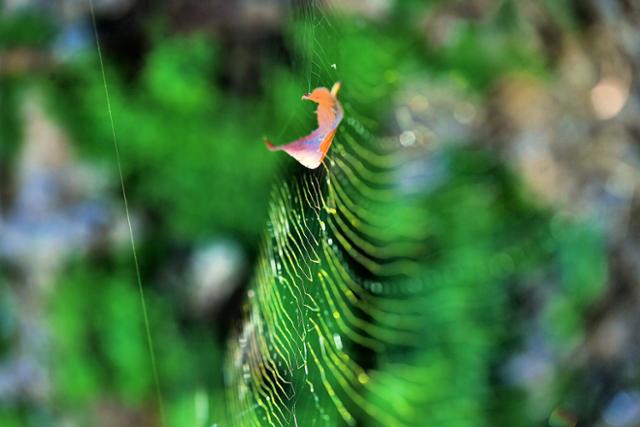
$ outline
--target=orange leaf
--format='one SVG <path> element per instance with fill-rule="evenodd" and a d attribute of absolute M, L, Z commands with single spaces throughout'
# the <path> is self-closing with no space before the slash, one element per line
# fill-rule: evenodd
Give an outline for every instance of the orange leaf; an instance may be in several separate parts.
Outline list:
<path fill-rule="evenodd" d="M 322 162 L 330 147 L 336 132 L 338 126 L 343 118 L 344 113 L 341 105 L 337 98 L 337 94 L 340 88 L 340 82 L 335 83 L 330 91 L 326 88 L 322 87 L 314 89 L 311 93 L 303 96 L 302 100 L 310 100 L 318 104 L 316 111 L 318 126 L 313 132 L 290 143 L 280 146 L 275 146 L 265 139 L 265 143 L 271 151 L 284 151 L 295 159 L 304 166 L 311 169 L 317 168 Z"/>

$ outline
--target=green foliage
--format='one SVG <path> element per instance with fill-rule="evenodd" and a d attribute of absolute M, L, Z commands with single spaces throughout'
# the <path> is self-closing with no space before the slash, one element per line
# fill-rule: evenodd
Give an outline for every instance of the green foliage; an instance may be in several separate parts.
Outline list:
<path fill-rule="evenodd" d="M 99 274 L 94 270 L 75 268 L 60 285 L 50 308 L 50 320 L 53 327 L 55 347 L 52 355 L 54 392 L 55 400 L 61 408 L 71 408 L 84 415 L 86 422 L 92 424 L 95 417 L 92 406 L 103 399 L 114 399 L 125 407 L 139 407 L 155 396 L 154 386 L 145 330 L 140 307 L 140 296 L 136 288 L 131 286 L 133 272 L 125 268 Z M 147 293 L 146 298 L 152 330 L 159 334 L 154 337 L 164 400 L 172 426 L 193 426 L 196 417 L 194 399 L 207 399 L 206 389 L 210 392 L 217 387 L 211 365 L 217 357 L 210 337 L 205 336 L 205 331 L 196 329 L 180 331 L 176 319 L 166 314 L 172 311 L 152 293 Z M 211 414 L 206 413 L 197 421 L 204 426 Z"/>
<path fill-rule="evenodd" d="M 17 327 L 17 318 L 15 298 L 11 294 L 6 283 L 4 281 L 4 277 L 0 276 L 0 360 L 2 360 L 3 356 L 7 350 L 11 348 L 11 343 L 14 337 Z"/>
<path fill-rule="evenodd" d="M 41 14 L 26 11 L 10 16 L 0 15 L 0 51 L 5 49 L 18 47 L 23 48 L 29 47 L 36 48 L 40 48 L 45 47 L 50 44 L 55 32 L 55 28 L 50 19 Z"/>
<path fill-rule="evenodd" d="M 95 401 L 110 384 L 125 401 L 136 402 L 148 393 L 151 386 L 144 335 L 138 297 L 128 279 L 119 275 L 100 276 L 80 271 L 68 276 L 60 286 L 51 309 L 52 323 L 56 332 L 56 376 L 55 381 L 59 397 L 64 404 L 83 406 Z M 99 367 L 103 361 L 110 367 L 106 373 Z M 99 337 L 97 343 L 92 340 L 95 336 Z"/>
<path fill-rule="evenodd" d="M 445 73 L 455 76 L 467 85 L 477 90 L 486 91 L 498 76 L 513 72 L 525 72 L 536 75 L 545 75 L 545 66 L 530 38 L 526 33 L 512 31 L 508 28 L 502 28 L 494 23 L 480 23 L 458 22 L 451 27 L 450 34 L 442 46 L 428 48 L 427 59 L 430 67 L 434 67 L 438 74 Z"/>
<path fill-rule="evenodd" d="M 22 137 L 22 130 L 21 109 L 18 100 L 23 85 L 20 78 L 4 77 L 0 77 L 0 141 L 4 141 L 0 146 L 0 164 L 8 164 L 10 160 L 14 158 L 15 152 Z"/>
<path fill-rule="evenodd" d="M 196 37 L 159 41 L 148 57 L 137 82 L 127 85 L 121 82 L 115 70 L 107 69 L 111 105 L 125 176 L 130 183 L 127 188 L 138 204 L 159 218 L 168 235 L 181 240 L 201 240 L 215 233 L 231 233 L 249 243 L 259 235 L 266 206 L 268 190 L 278 157 L 264 155 L 260 127 L 269 118 L 260 107 L 227 97 L 224 104 L 213 80 L 216 70 L 216 50 L 211 41 Z M 58 84 L 50 89 L 55 100 L 55 110 L 62 116 L 83 149 L 102 161 L 114 159 L 111 125 L 105 105 L 104 88 L 95 56 L 57 76 Z M 252 121 L 252 126 L 240 125 L 248 119 Z M 65 81 L 79 82 L 70 87 L 66 86 Z"/>
<path fill-rule="evenodd" d="M 184 39 L 180 38 L 168 40 L 158 45 L 151 53 L 147 59 L 143 79 L 145 86 L 152 100 L 157 102 L 158 106 L 168 110 L 182 113 L 181 117 L 205 111 L 210 111 L 219 107 L 217 88 L 211 84 L 209 73 L 216 67 L 217 53 L 208 41 L 203 38 Z"/>

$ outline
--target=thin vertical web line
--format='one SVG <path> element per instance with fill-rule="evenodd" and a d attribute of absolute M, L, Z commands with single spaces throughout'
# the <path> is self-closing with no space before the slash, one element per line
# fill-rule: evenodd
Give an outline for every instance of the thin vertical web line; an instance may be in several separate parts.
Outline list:
<path fill-rule="evenodd" d="M 98 34 L 95 14 L 93 0 L 88 0 L 89 4 L 100 67 L 105 94 L 107 109 L 110 122 L 113 143 L 119 177 L 121 190 L 127 222 L 136 275 L 137 282 L 147 340 L 148 351 L 152 368 L 155 385 L 158 408 L 159 408 L 161 425 L 166 425 L 163 401 L 162 397 L 153 341 L 151 333 L 148 315 L 137 254 L 133 230 L 125 187 L 122 169 L 120 153 L 118 145 L 107 82 L 102 53 Z"/>

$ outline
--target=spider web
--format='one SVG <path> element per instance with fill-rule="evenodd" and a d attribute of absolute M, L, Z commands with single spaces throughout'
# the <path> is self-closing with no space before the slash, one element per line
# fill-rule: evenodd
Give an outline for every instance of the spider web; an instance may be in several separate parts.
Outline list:
<path fill-rule="evenodd" d="M 244 323 L 239 334 L 231 340 L 224 377 L 227 386 L 228 422 L 232 425 L 355 425 L 361 423 L 379 425 L 422 425 L 421 413 L 432 402 L 428 391 L 431 365 L 425 362 L 423 335 L 427 322 L 423 307 L 428 306 L 424 270 L 418 261 L 426 249 L 427 224 L 419 192 L 402 192 L 399 187 L 399 174 L 413 161 L 427 154 L 424 145 L 405 150 L 397 141 L 382 137 L 376 127 L 377 117 L 359 111 L 358 104 L 379 102 L 393 90 L 389 82 L 367 69 L 373 64 L 366 62 L 345 74 L 359 79 L 343 80 L 345 117 L 323 166 L 317 171 L 304 170 L 281 181 L 272 192 L 268 223 L 254 282 L 247 294 Z M 357 29 L 345 29 L 337 10 L 331 3 L 303 2 L 296 8 L 292 24 L 298 68 L 303 69 L 308 91 L 317 86 L 327 86 L 346 76 L 341 71 L 342 58 L 353 53 L 350 42 L 368 37 Z M 447 414 L 450 420 L 463 420 L 467 414 Z M 389 389 L 398 391 L 389 404 Z"/>

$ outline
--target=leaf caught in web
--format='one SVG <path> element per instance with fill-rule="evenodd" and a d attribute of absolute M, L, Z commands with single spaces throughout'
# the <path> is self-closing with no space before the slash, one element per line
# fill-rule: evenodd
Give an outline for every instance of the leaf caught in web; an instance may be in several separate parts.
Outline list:
<path fill-rule="evenodd" d="M 315 89 L 310 93 L 303 96 L 302 99 L 312 101 L 318 104 L 316 112 L 318 124 L 318 128 L 308 135 L 283 146 L 275 146 L 268 141 L 265 141 L 268 148 L 272 151 L 284 151 L 295 159 L 304 166 L 310 169 L 315 169 L 321 164 L 331 145 L 337 129 L 344 116 L 343 110 L 337 98 L 337 94 L 340 88 L 340 82 L 335 83 L 330 91 L 327 88 L 321 87 Z"/>

